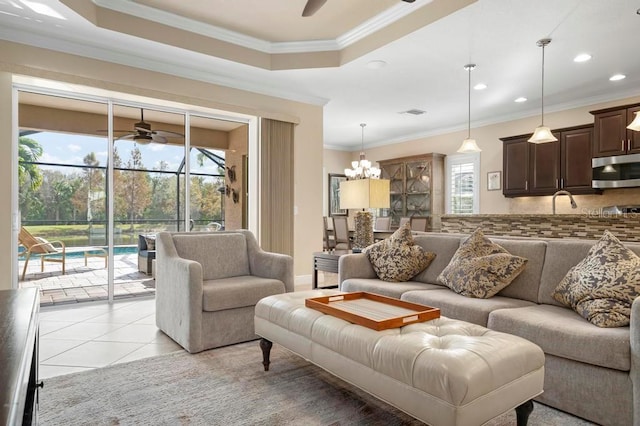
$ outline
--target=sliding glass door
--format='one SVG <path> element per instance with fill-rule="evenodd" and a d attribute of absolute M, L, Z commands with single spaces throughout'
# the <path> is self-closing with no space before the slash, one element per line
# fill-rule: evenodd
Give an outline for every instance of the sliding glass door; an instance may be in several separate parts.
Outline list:
<path fill-rule="evenodd" d="M 161 231 L 210 231 L 246 227 L 247 124 L 153 105 L 71 94 L 55 94 L 19 89 L 19 215 L 21 222 L 19 256 L 20 287 L 41 287 L 42 304 L 56 304 L 92 300 L 101 300 L 154 294 L 155 289 L 155 235 Z"/>

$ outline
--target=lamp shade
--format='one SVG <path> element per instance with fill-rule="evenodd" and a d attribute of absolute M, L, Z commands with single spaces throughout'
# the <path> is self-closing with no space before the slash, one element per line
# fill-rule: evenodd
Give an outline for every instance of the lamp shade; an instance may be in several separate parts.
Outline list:
<path fill-rule="evenodd" d="M 558 140 L 554 137 L 549 127 L 543 126 L 541 125 L 535 129 L 532 137 L 527 141 L 533 143 L 541 143 L 554 142 Z"/>
<path fill-rule="evenodd" d="M 457 151 L 459 153 L 470 153 L 481 152 L 481 150 L 478 146 L 475 139 L 472 139 L 468 138 L 466 139 L 465 139 L 460 147 Z"/>
<path fill-rule="evenodd" d="M 356 180 L 344 181 L 340 183 L 340 209 L 390 208 L 390 181 L 386 179 L 358 179 Z"/>
<path fill-rule="evenodd" d="M 636 112 L 635 113 L 635 117 L 633 121 L 627 126 L 628 129 L 636 131 L 640 131 L 640 111 Z"/>

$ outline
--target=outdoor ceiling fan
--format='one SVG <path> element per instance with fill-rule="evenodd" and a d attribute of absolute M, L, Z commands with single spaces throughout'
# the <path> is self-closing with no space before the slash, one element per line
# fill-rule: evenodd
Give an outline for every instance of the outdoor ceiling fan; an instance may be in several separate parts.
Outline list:
<path fill-rule="evenodd" d="M 303 11 L 302 14 L 303 17 L 307 17 L 311 16 L 317 12 L 326 2 L 328 0 L 307 0 L 307 2 Z M 412 3 L 416 0 L 401 0 L 408 3 Z"/>
<path fill-rule="evenodd" d="M 142 144 L 147 144 L 151 142 L 161 143 L 164 144 L 168 142 L 168 138 L 173 138 L 184 137 L 184 135 L 179 133 L 162 130 L 152 130 L 151 125 L 144 121 L 144 110 L 140 109 L 141 117 L 140 122 L 134 123 L 134 131 L 114 131 L 117 132 L 128 132 L 131 134 L 119 137 L 118 140 L 132 140 L 137 143 Z"/>

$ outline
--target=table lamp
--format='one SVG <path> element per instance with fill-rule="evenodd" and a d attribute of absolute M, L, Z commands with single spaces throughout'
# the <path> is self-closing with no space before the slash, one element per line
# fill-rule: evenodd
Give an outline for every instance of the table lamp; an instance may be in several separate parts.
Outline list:
<path fill-rule="evenodd" d="M 367 209 L 376 208 L 390 208 L 390 181 L 386 179 L 379 179 L 365 178 L 343 181 L 340 185 L 340 209 L 364 209 L 361 211 L 356 212 L 354 219 L 355 229 L 355 233 L 353 245 L 354 249 L 362 249 L 372 244 L 374 240 L 373 227 L 373 218 L 371 213 Z"/>

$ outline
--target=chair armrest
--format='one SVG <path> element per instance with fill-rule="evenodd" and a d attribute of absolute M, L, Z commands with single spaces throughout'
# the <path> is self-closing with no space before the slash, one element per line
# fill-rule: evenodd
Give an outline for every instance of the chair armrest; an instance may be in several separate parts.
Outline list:
<path fill-rule="evenodd" d="M 640 415 L 640 296 L 633 301 L 630 320 L 630 347 L 631 361 L 630 378 L 632 382 L 633 390 L 633 418 L 638 419 Z"/>
<path fill-rule="evenodd" d="M 277 279 L 284 283 L 286 292 L 294 292 L 294 286 L 293 260 L 291 256 L 283 254 L 263 251 L 262 249 L 253 251 L 249 258 L 251 274 L 265 278 Z"/>
<path fill-rule="evenodd" d="M 356 254 L 352 254 L 344 255 L 339 258 L 338 271 L 338 282 L 340 286 L 344 280 L 351 278 L 376 278 L 377 276 L 366 254 L 362 253 L 358 253 Z"/>

